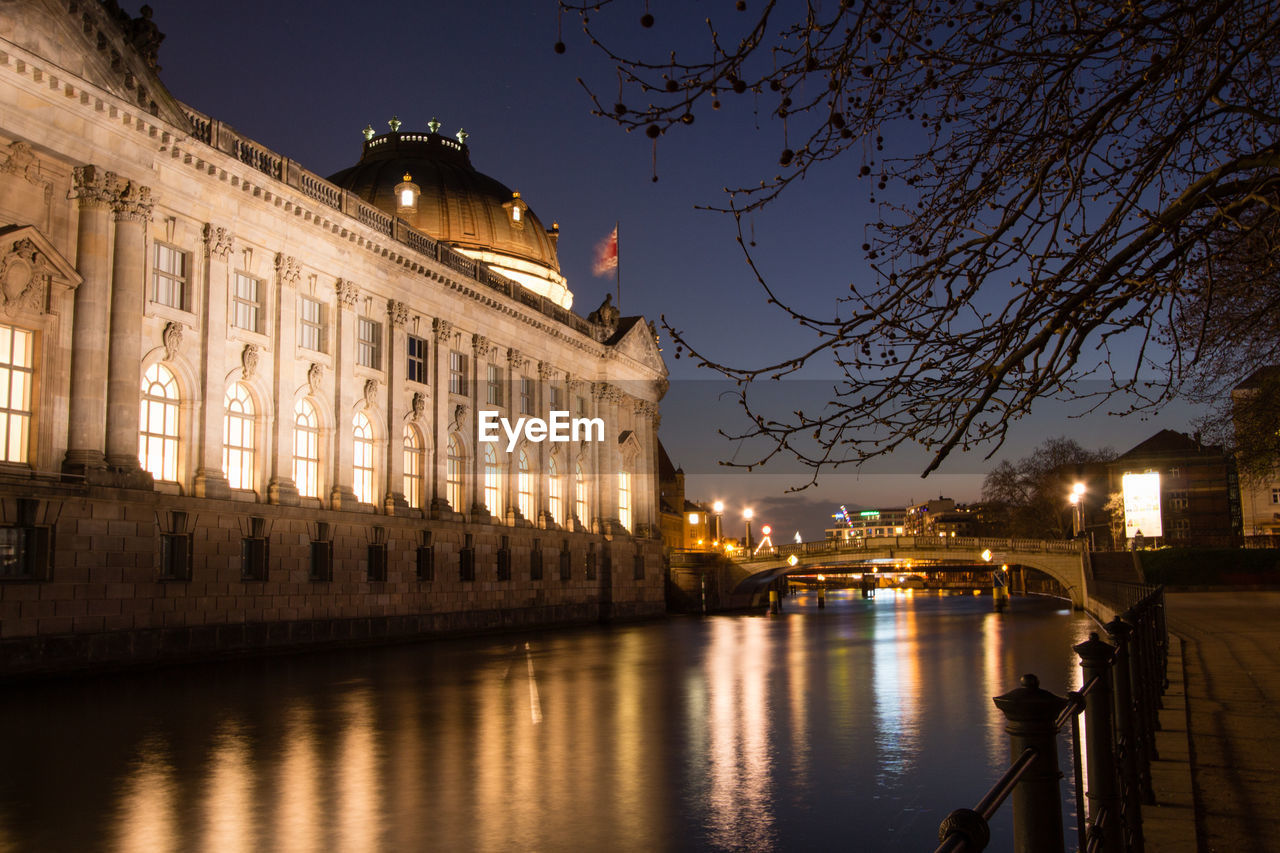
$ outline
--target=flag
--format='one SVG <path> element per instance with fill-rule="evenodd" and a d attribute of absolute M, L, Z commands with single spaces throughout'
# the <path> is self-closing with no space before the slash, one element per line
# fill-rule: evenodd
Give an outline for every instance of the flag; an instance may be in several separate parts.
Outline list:
<path fill-rule="evenodd" d="M 616 224 L 610 235 L 603 240 L 597 245 L 593 270 L 593 275 L 602 276 L 618 269 L 618 229 Z"/>

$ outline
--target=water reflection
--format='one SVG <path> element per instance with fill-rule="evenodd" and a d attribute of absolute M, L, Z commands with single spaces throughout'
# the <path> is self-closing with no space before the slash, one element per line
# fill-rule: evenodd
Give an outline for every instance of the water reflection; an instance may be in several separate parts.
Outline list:
<path fill-rule="evenodd" d="M 0 703 L 0 727 L 23 735 L 0 740 L 0 850 L 230 851 L 541 850 L 701 851 L 705 850 L 928 849 L 944 814 L 976 799 L 1008 760 L 1002 721 L 990 700 L 1031 670 L 1059 694 L 1080 682 L 1070 644 L 1084 638 L 1089 622 L 1049 603 L 1017 600 L 1009 613 L 991 614 L 989 599 L 883 594 L 872 602 L 832 593 L 822 611 L 809 596 L 789 599 L 782 617 L 729 616 L 248 661 L 58 684 L 29 684 Z"/>

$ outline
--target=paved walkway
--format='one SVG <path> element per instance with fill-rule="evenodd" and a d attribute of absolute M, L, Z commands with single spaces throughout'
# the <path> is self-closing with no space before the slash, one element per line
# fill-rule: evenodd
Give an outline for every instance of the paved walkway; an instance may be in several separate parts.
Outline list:
<path fill-rule="evenodd" d="M 1215 591 L 1166 594 L 1168 627 L 1181 640 L 1187 722 L 1190 734 L 1190 782 L 1194 793 L 1195 841 L 1190 838 L 1190 823 L 1179 775 L 1178 716 L 1180 699 L 1175 671 L 1162 719 L 1162 742 L 1157 744 L 1161 760 L 1153 771 L 1168 775 L 1152 777 L 1160 805 L 1144 808 L 1144 818 L 1150 809 L 1149 851 L 1197 850 L 1218 853 L 1280 853 L 1280 591 Z"/>

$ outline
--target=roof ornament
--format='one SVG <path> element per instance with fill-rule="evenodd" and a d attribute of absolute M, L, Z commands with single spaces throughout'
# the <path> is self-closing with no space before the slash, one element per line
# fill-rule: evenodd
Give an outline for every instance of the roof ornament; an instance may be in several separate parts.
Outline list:
<path fill-rule="evenodd" d="M 370 141 L 375 134 L 375 132 L 370 122 L 361 132 L 365 140 Z"/>
<path fill-rule="evenodd" d="M 469 135 L 464 129 L 460 128 L 456 135 L 458 142 L 462 145 L 466 146 L 466 141 Z"/>
<path fill-rule="evenodd" d="M 392 133 L 397 133 L 402 124 L 397 116 L 393 115 L 393 116 L 388 122 L 388 124 L 391 129 Z"/>
<path fill-rule="evenodd" d="M 441 126 L 441 122 L 437 118 L 433 117 L 428 123 L 429 130 L 432 134 L 436 134 Z"/>

